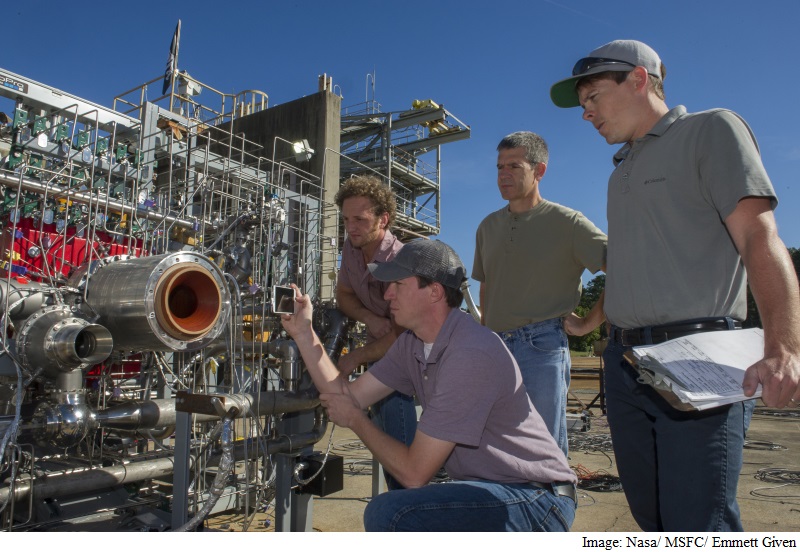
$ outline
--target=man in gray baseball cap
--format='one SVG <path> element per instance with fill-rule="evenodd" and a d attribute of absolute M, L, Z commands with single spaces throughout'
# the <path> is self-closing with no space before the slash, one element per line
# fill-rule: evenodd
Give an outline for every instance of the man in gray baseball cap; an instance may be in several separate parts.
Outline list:
<path fill-rule="evenodd" d="M 761 384 L 763 402 L 772 407 L 792 406 L 800 401 L 800 290 L 788 251 L 778 236 L 773 212 L 778 200 L 761 160 L 755 138 L 745 120 L 724 108 L 689 114 L 684 106 L 667 107 L 663 85 L 666 72 L 658 55 L 651 47 L 634 40 L 617 40 L 596 49 L 575 64 L 571 76 L 552 85 L 551 98 L 558 107 L 581 106 L 584 117 L 609 144 L 623 144 L 613 158 L 614 168 L 608 183 L 608 251 L 604 309 L 610 328 L 608 345 L 604 353 L 606 401 L 610 428 L 621 480 L 634 518 L 643 529 L 654 531 L 742 531 L 736 495 L 745 433 L 753 407 L 752 399 L 700 412 L 678 412 L 652 388 L 638 381 L 637 373 L 622 356 L 634 346 L 657 343 L 692 333 L 736 329 L 747 316 L 746 291 L 748 280 L 764 324 L 765 357 L 747 370 L 743 384 L 744 395 L 751 396 Z"/>
<path fill-rule="evenodd" d="M 463 297 L 460 289 L 467 272 L 457 254 L 441 241 L 423 239 L 407 243 L 392 261 L 368 266 L 376 279 L 390 283 L 385 295 L 396 322 L 407 329 L 383 357 L 353 383 L 340 375 L 327 356 L 311 326 L 312 311 L 310 297 L 296 295 L 295 314 L 281 316 L 284 327 L 297 344 L 331 420 L 354 431 L 384 467 L 407 489 L 383 493 L 371 499 L 363 517 L 367 531 L 569 531 L 576 508 L 576 477 L 527 396 L 517 364 L 498 336 L 459 309 Z M 396 390 L 417 397 L 423 409 L 414 440 L 409 447 L 386 434 L 368 419 L 363 409 Z M 452 482 L 428 485 L 429 480 L 444 465 Z"/>
<path fill-rule="evenodd" d="M 654 50 L 644 43 L 632 40 L 616 40 L 591 51 L 588 56 L 579 60 L 573 67 L 572 76 L 558 82 L 551 87 L 551 100 L 560 108 L 576 107 L 580 104 L 576 87 L 577 82 L 590 75 L 612 72 L 627 73 L 637 66 L 643 67 L 650 76 L 663 81 L 666 75 L 666 70 L 658 55 Z"/>
<path fill-rule="evenodd" d="M 466 279 L 466 270 L 457 254 L 450 246 L 438 240 L 416 240 L 406 245 L 410 248 L 406 251 L 401 250 L 392 261 L 384 263 L 370 263 L 368 267 L 374 277 L 380 281 L 391 282 L 414 276 L 418 276 L 429 279 L 452 289 L 460 289 L 462 284 Z"/>

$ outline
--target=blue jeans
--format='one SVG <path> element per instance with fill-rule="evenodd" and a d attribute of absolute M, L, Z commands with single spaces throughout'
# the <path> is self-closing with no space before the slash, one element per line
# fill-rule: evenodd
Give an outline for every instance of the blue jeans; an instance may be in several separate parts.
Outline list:
<path fill-rule="evenodd" d="M 685 412 L 674 409 L 649 385 L 637 382 L 637 373 L 621 355 L 629 349 L 611 341 L 604 352 L 607 416 L 620 477 L 633 517 L 644 531 L 743 531 L 736 496 L 739 475 L 741 470 L 744 438 L 754 405 L 752 400 L 699 412 Z"/>
<path fill-rule="evenodd" d="M 563 324 L 561 318 L 554 318 L 520 327 L 514 330 L 498 332 L 517 362 L 528 394 L 536 410 L 540 415 L 563 453 L 568 457 L 568 442 L 566 422 L 566 409 L 571 367 L 567 336 L 563 329 Z"/>
<path fill-rule="evenodd" d="M 459 481 L 450 483 L 430 484 L 419 488 L 393 491 L 381 494 L 371 500 L 364 513 L 365 531 L 527 531 L 568 532 L 574 519 L 576 506 L 571 498 L 557 496 L 549 491 L 525 483 L 507 484 L 485 481 Z"/>
<path fill-rule="evenodd" d="M 417 419 L 414 398 L 397 392 L 395 392 L 371 406 L 370 412 L 374 423 L 386 433 L 410 447 L 415 435 L 417 426 Z M 401 489 L 405 488 L 384 469 L 386 483 L 389 490 Z"/>

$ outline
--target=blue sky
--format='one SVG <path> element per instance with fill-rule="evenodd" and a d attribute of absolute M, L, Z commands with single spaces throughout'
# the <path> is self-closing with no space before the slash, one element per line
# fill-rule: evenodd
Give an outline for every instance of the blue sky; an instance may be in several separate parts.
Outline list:
<path fill-rule="evenodd" d="M 443 147 L 441 238 L 453 246 L 471 271 L 475 229 L 484 216 L 504 205 L 496 188 L 496 144 L 506 133 L 529 129 L 542 135 L 550 145 L 551 162 L 540 189 L 545 198 L 578 209 L 605 231 L 606 185 L 615 146 L 609 146 L 580 115 L 579 109 L 557 109 L 549 100 L 549 85 L 567 76 L 574 62 L 594 48 L 616 38 L 644 40 L 659 53 L 667 68 L 665 87 L 669 107 L 682 104 L 692 111 L 726 106 L 742 115 L 754 130 L 780 202 L 776 216 L 785 245 L 800 248 L 800 112 L 794 97 L 800 90 L 800 3 L 795 0 L 725 1 L 673 0 L 669 2 L 606 0 L 599 2 L 568 0 L 400 2 L 207 2 L 48 2 L 29 0 L 4 9 L 2 68 L 108 107 L 116 95 L 162 74 L 176 20 L 182 19 L 179 67 L 224 93 L 256 88 L 269 94 L 271 106 L 317 91 L 317 76 L 326 72 L 343 95 L 343 107 L 365 101 L 368 73 L 375 72 L 375 99 L 387 110 L 405 110 L 414 99 L 434 99 L 472 128 L 472 139 Z"/>

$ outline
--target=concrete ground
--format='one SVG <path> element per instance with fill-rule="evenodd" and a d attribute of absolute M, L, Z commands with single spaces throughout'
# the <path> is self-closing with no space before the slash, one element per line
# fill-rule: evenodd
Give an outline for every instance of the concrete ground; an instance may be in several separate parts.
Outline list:
<path fill-rule="evenodd" d="M 738 498 L 745 530 L 755 532 L 800 532 L 800 409 L 777 411 L 759 406 L 754 415 L 744 453 L 744 465 L 739 481 Z M 591 370 L 599 365 L 599 358 L 575 360 L 569 408 L 579 411 L 596 399 L 589 409 L 590 430 L 570 432 L 570 464 L 582 480 L 579 490 L 579 508 L 572 528 L 573 532 L 634 532 L 639 530 L 628 509 L 624 495 L 616 483 L 617 470 L 605 417 L 599 407 L 597 374 Z M 344 457 L 344 490 L 325 497 L 313 499 L 312 527 L 316 531 L 331 532 L 363 531 L 362 514 L 372 494 L 372 466 L 371 455 L 353 433 L 346 429 L 334 427 L 330 452 Z M 222 515 L 210 520 L 210 526 L 217 529 L 240 530 L 242 519 L 241 515 Z M 272 531 L 274 524 L 270 513 L 257 514 L 249 526 L 248 531 Z M 318 443 L 317 449 L 324 451 L 330 442 L 328 436 Z"/>

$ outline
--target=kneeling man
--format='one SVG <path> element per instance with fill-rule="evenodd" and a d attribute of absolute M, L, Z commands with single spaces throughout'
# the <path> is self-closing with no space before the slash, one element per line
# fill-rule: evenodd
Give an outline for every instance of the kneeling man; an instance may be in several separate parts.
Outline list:
<path fill-rule="evenodd" d="M 390 283 L 385 295 L 396 323 L 408 329 L 368 372 L 351 383 L 340 375 L 312 328 L 312 308 L 309 296 L 296 293 L 295 315 L 282 315 L 283 325 L 297 344 L 332 421 L 355 432 L 376 458 L 407 489 L 390 491 L 373 498 L 365 512 L 365 528 L 369 531 L 568 531 L 573 521 L 576 505 L 576 477 L 527 396 L 517 364 L 499 337 L 460 309 L 463 297 L 460 289 L 467 272 L 455 252 L 441 241 L 417 240 L 406 244 L 391 262 L 368 265 L 375 279 Z M 423 409 L 414 440 L 409 447 L 381 431 L 366 417 L 365 408 L 395 391 L 418 397 Z M 430 478 L 444 465 L 453 482 L 429 485 Z"/>

